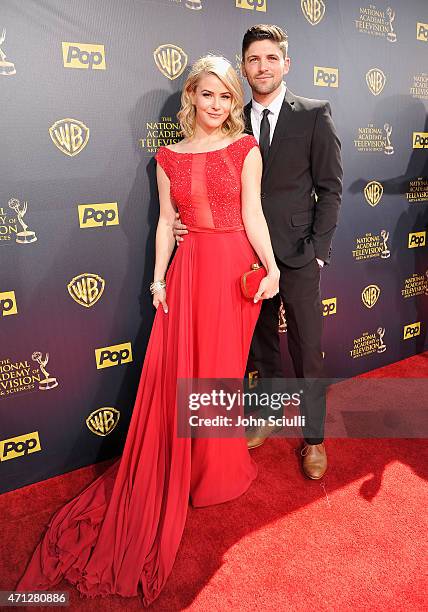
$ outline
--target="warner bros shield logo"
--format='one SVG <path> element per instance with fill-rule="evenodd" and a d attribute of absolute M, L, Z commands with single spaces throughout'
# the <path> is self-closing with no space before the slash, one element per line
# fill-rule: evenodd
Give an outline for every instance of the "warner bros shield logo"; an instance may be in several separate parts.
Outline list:
<path fill-rule="evenodd" d="M 373 68 L 366 73 L 366 82 L 370 92 L 375 96 L 379 95 L 383 90 L 385 86 L 386 82 L 386 77 L 382 70 L 377 68 Z"/>
<path fill-rule="evenodd" d="M 89 128 L 82 122 L 76 119 L 66 118 L 55 122 L 49 129 L 49 133 L 52 140 L 56 147 L 64 154 L 72 157 L 75 156 L 83 150 L 88 142 L 89 138 Z"/>
<path fill-rule="evenodd" d="M 381 292 L 380 288 L 376 285 L 370 285 L 363 289 L 361 296 L 363 304 L 369 309 L 373 307 L 377 302 L 379 298 Z"/>
<path fill-rule="evenodd" d="M 79 305 L 89 308 L 93 306 L 99 300 L 103 293 L 105 286 L 105 280 L 96 274 L 84 273 L 75 277 L 68 283 L 67 288 L 70 295 Z"/>
<path fill-rule="evenodd" d="M 325 12 L 325 3 L 321 0 L 301 0 L 301 7 L 303 14 L 309 23 L 314 26 L 320 23 L 324 16 Z"/>
<path fill-rule="evenodd" d="M 364 187 L 364 195 L 367 202 L 370 206 L 375 207 L 380 201 L 382 197 L 383 193 L 383 187 L 381 183 L 377 181 L 371 181 Z"/>
<path fill-rule="evenodd" d="M 114 430 L 120 419 L 120 413 L 116 408 L 110 407 L 103 407 L 95 410 L 86 418 L 86 424 L 90 431 L 95 434 L 101 436 L 105 436 L 109 434 Z"/>
<path fill-rule="evenodd" d="M 172 44 L 165 44 L 158 47 L 154 52 L 154 59 L 157 67 L 164 76 L 171 80 L 178 78 L 184 71 L 187 65 L 188 59 L 188 55 L 179 47 Z"/>

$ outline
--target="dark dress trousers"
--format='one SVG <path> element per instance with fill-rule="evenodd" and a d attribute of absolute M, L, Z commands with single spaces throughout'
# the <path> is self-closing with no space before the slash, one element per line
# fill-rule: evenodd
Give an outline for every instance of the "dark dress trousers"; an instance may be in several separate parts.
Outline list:
<path fill-rule="evenodd" d="M 295 96 L 287 87 L 285 98 L 279 114 L 266 162 L 263 167 L 261 191 L 262 205 L 268 226 L 275 256 L 281 273 L 280 294 L 286 312 L 288 346 L 297 379 L 307 379 L 300 412 L 307 420 L 303 432 L 306 441 L 317 444 L 324 439 L 325 397 L 322 391 L 323 361 L 321 344 L 322 334 L 322 309 L 320 291 L 320 270 L 316 257 L 328 264 L 330 260 L 332 239 L 337 225 L 342 191 L 341 145 L 332 120 L 329 102 Z M 278 330 L 279 295 L 274 299 L 264 300 L 251 345 L 246 372 L 256 371 L 262 379 L 283 377 Z M 245 108 L 246 132 L 251 134 L 251 101 Z"/>

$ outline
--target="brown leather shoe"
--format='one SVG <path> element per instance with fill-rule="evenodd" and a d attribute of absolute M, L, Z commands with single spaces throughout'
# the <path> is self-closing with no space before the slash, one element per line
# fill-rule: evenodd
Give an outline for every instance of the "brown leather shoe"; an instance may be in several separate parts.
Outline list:
<path fill-rule="evenodd" d="M 314 445 L 310 444 L 304 443 L 301 450 L 301 456 L 303 457 L 302 464 L 303 471 L 308 478 L 315 479 L 320 479 L 325 473 L 327 469 L 327 457 L 324 442 Z"/>
<path fill-rule="evenodd" d="M 263 426 L 257 427 L 250 433 L 247 434 L 247 446 L 249 450 L 256 448 L 262 445 L 271 434 L 276 433 L 282 430 L 284 427 L 276 425 L 270 425 L 268 424 Z"/>

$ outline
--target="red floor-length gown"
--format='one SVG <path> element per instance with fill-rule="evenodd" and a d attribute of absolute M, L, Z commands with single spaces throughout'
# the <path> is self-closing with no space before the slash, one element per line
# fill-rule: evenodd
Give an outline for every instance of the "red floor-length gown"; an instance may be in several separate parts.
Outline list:
<path fill-rule="evenodd" d="M 240 276 L 258 259 L 243 229 L 241 211 L 241 171 L 247 152 L 258 143 L 252 136 L 244 136 L 224 148 L 204 153 L 178 153 L 161 146 L 155 158 L 170 178 L 172 198 L 190 232 L 177 250 L 166 275 L 168 314 L 158 307 L 148 345 L 131 420 L 122 456 L 84 490 L 55 513 L 15 590 L 45 590 L 53 587 L 64 578 L 76 586 L 83 596 L 91 597 L 117 594 L 127 597 L 136 596 L 141 584 L 144 605 L 149 605 L 159 594 L 172 568 L 185 524 L 189 497 L 194 506 L 205 506 L 233 499 L 245 492 L 257 473 L 257 467 L 249 455 L 245 437 L 224 439 L 181 438 L 177 436 L 177 415 L 176 392 L 178 378 L 240 378 L 244 376 L 248 352 L 260 305 L 244 298 L 240 288 Z"/>

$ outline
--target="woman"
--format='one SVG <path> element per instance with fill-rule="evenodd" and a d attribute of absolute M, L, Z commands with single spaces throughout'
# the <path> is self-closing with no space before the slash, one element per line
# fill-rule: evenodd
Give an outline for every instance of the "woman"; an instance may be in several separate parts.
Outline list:
<path fill-rule="evenodd" d="M 179 117 L 185 139 L 172 147 L 161 147 L 157 154 L 157 175 L 160 203 L 160 215 L 157 229 L 154 280 L 151 286 L 156 313 L 122 457 L 110 466 L 107 471 L 55 514 L 18 585 L 17 590 L 50 589 L 64 577 L 85 596 L 109 595 L 136 596 L 141 583 L 144 605 L 148 606 L 159 594 L 172 568 L 185 524 L 189 495 L 194 506 L 203 506 L 227 501 L 242 494 L 256 477 L 257 469 L 248 452 L 245 438 L 186 438 L 177 436 L 177 407 L 176 394 L 178 378 L 240 378 L 244 376 L 249 346 L 262 300 L 278 293 L 279 276 L 260 202 L 261 158 L 255 138 L 243 135 L 243 90 L 235 71 L 223 57 L 206 56 L 195 63 L 184 86 Z M 261 283 L 254 301 L 245 299 L 240 289 L 240 277 L 257 259 L 258 255 L 268 273 Z M 174 243 L 172 229 L 177 207 L 190 232 L 187 240 L 177 251 L 166 274 Z"/>

